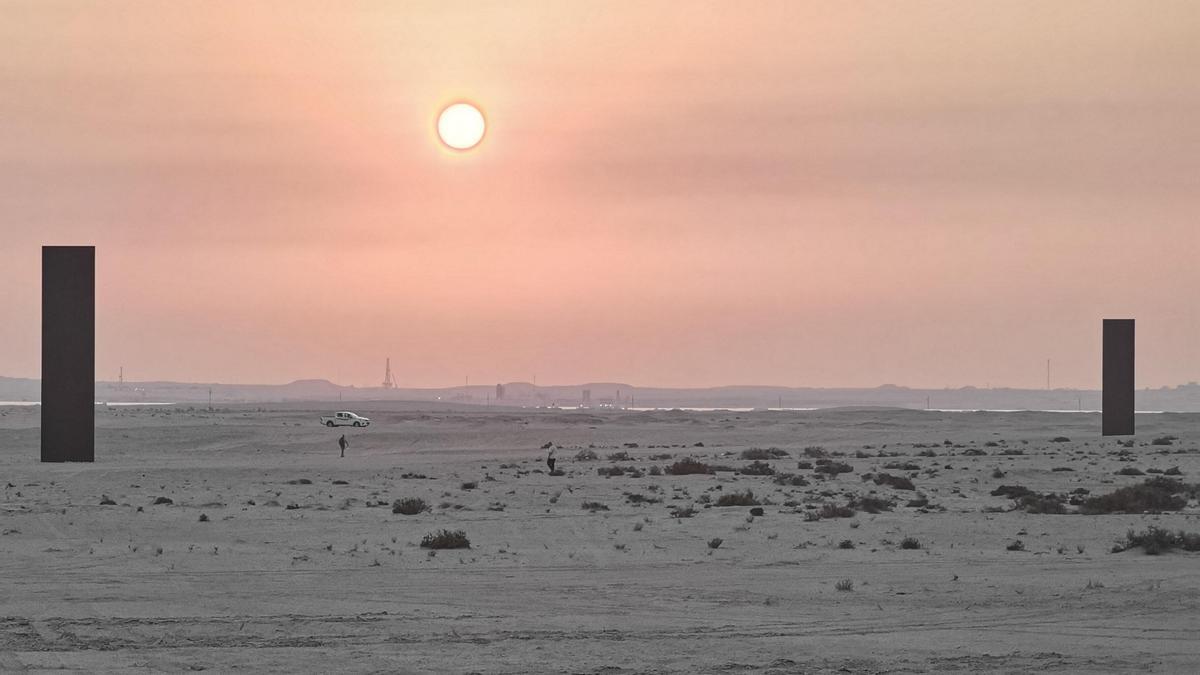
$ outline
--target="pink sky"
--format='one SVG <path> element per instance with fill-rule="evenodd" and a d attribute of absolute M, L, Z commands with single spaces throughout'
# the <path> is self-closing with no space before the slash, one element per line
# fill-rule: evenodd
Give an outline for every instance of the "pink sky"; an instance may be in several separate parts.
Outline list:
<path fill-rule="evenodd" d="M 38 377 L 41 244 L 96 244 L 98 248 L 98 377 L 197 381 L 278 382 L 317 376 L 347 384 L 377 385 L 388 355 L 402 387 L 523 380 L 689 386 L 748 383 L 806 386 L 1044 386 L 1046 358 L 1053 359 L 1056 386 L 1098 387 L 1101 318 L 1138 318 L 1139 387 L 1200 380 L 1200 9 L 1196 2 L 1023 2 L 531 3 L 16 2 L 0 7 L 0 375 Z M 491 123 L 484 143 L 471 153 L 451 155 L 433 137 L 434 118 L 441 105 L 464 96 L 482 104 Z"/>

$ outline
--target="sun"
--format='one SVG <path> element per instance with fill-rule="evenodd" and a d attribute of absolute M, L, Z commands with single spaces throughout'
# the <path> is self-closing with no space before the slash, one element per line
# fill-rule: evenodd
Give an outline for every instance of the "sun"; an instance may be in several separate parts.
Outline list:
<path fill-rule="evenodd" d="M 469 150 L 480 143 L 486 133 L 486 120 L 481 110 L 473 104 L 464 102 L 456 102 L 443 109 L 437 118 L 437 132 L 440 139 L 447 147 L 456 150 Z"/>

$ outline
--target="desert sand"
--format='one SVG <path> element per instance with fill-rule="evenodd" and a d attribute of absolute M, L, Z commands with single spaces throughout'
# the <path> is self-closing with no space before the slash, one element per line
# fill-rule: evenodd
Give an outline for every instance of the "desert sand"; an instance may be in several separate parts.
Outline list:
<path fill-rule="evenodd" d="M 1049 413 L 945 413 L 877 409 L 800 412 L 630 412 L 367 409 L 375 424 L 365 430 L 325 429 L 315 420 L 338 405 L 298 404 L 260 408 L 99 408 L 96 464 L 38 464 L 38 409 L 0 408 L 0 575 L 0 670 L 115 672 L 574 672 L 578 673 L 813 672 L 1200 672 L 1200 554 L 1175 551 L 1150 556 L 1138 548 L 1113 552 L 1128 530 L 1157 526 L 1200 533 L 1195 496 L 1179 513 L 1091 515 L 1027 513 L 996 490 L 1001 484 L 1081 499 L 1139 483 L 1176 466 L 1183 482 L 1200 482 L 1200 414 L 1141 415 L 1134 446 L 1100 436 L 1098 415 Z M 701 475 L 651 475 L 686 457 L 738 471 L 750 465 L 741 452 L 774 447 L 788 456 L 766 461 L 777 476 L 720 471 Z M 871 496 L 890 502 L 892 510 L 813 520 L 823 506 Z M 420 546 L 423 536 L 442 529 L 464 531 L 471 548 L 431 551 Z M 761 502 L 761 517 L 748 506 L 716 506 L 721 496 L 748 490 Z M 393 514 L 392 503 L 420 497 L 429 508 L 415 515 Z M 911 479 L 913 491 L 862 479 L 882 473 Z M 818 475 L 816 460 L 846 463 L 852 472 Z M 562 475 L 546 474 L 546 443 L 554 443 Z M 345 432 L 352 445 L 340 459 L 335 439 Z M 614 465 L 634 469 L 610 478 L 597 473 Z M 805 485 L 777 484 L 780 473 Z M 1120 476 L 1129 466 L 1150 474 Z M 589 448 L 598 460 L 576 459 Z"/>

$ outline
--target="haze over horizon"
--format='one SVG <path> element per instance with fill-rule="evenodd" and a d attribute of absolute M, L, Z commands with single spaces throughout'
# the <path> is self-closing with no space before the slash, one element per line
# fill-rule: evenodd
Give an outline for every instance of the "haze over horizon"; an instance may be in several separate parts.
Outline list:
<path fill-rule="evenodd" d="M 328 4 L 310 2 L 16 3 L 0 8 L 0 375 L 39 378 L 41 245 L 97 245 L 97 378 L 194 382 L 281 383 L 310 378 L 377 387 L 387 356 L 402 388 L 532 380 L 544 383 L 624 382 L 669 388 L 741 384 L 827 387 L 1044 387 L 1047 358 L 1055 387 L 1099 388 L 1101 318 L 1137 318 L 1138 388 L 1200 381 L 1200 223 L 1200 3 L 995 2 L 693 3 L 682 18 L 675 7 L 631 2 Z M 489 119 L 486 139 L 470 153 L 450 154 L 434 138 L 434 117 L 443 105 L 463 97 L 479 103 Z"/>

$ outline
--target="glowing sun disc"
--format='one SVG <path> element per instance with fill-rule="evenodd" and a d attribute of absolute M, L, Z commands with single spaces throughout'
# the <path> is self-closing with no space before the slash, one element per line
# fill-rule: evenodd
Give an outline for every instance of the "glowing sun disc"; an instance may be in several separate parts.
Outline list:
<path fill-rule="evenodd" d="M 457 150 L 465 150 L 475 147 L 482 139 L 486 130 L 486 121 L 480 109 L 469 103 L 460 102 L 449 105 L 439 114 L 437 122 L 437 132 L 441 141 L 450 148 Z"/>

